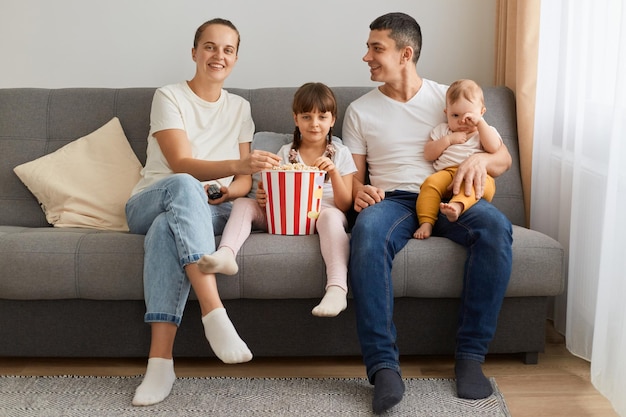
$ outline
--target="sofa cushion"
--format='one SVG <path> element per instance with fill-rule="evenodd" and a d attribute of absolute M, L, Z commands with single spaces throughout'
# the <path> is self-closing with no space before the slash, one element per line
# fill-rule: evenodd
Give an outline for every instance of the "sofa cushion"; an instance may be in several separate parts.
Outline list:
<path fill-rule="evenodd" d="M 3 273 L 0 283 L 1 298 L 18 300 L 67 299 L 76 298 L 98 300 L 143 300 L 143 235 L 74 228 L 37 228 L 0 226 L 0 269 Z M 237 255 L 238 273 L 232 276 L 217 275 L 220 296 L 223 300 L 240 299 L 282 299 L 319 298 L 323 296 L 326 282 L 325 266 L 321 256 L 318 235 L 292 236 L 252 233 Z M 395 297 L 440 298 L 457 298 L 461 294 L 463 270 L 466 254 L 465 248 L 445 238 L 433 237 L 426 240 L 411 239 L 393 261 L 392 277 Z M 557 295 L 563 291 L 563 281 L 554 278 L 562 275 L 563 249 L 558 242 L 541 233 L 513 225 L 513 269 L 506 297 L 519 297 Z"/>
<path fill-rule="evenodd" d="M 275 153 L 284 145 L 290 143 L 293 139 L 293 134 L 287 133 L 263 132 L 256 132 L 254 135 L 252 144 L 251 146 L 252 150 L 263 150 Z"/>
<path fill-rule="evenodd" d="M 115 117 L 99 129 L 66 145 L 54 152 L 29 162 L 16 166 L 14 171 L 39 202 L 49 223 L 57 227 L 80 227 L 127 232 L 128 228 L 126 221 L 124 207 L 132 189 L 140 177 L 141 164 L 130 146 L 118 119 Z"/>

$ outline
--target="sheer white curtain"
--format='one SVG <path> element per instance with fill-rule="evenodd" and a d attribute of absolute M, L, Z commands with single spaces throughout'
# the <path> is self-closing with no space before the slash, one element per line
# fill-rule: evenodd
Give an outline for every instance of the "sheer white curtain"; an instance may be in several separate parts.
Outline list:
<path fill-rule="evenodd" d="M 567 347 L 574 354 L 591 361 L 592 382 L 598 390 L 610 400 L 618 413 L 626 417 L 626 258 L 626 201 L 626 7 L 622 0 L 548 0 L 541 3 L 537 92 L 533 154 L 533 170 L 531 212 L 531 227 L 544 232 L 559 240 L 566 249 L 568 282 L 566 294 L 558 299 L 555 306 L 555 326 L 565 330 Z"/>

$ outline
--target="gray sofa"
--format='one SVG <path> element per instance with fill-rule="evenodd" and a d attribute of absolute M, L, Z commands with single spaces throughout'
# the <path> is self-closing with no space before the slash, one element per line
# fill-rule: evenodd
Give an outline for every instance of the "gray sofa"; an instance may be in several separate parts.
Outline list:
<path fill-rule="evenodd" d="M 142 283 L 143 235 L 88 229 L 50 227 L 36 199 L 12 171 L 15 166 L 37 158 L 95 130 L 117 115 L 136 155 L 144 162 L 153 88 L 105 89 L 0 89 L 0 356 L 41 357 L 139 357 L 148 355 L 149 327 L 143 323 L 144 308 Z M 309 313 L 324 293 L 325 273 L 317 236 L 280 236 L 254 232 L 238 254 L 239 273 L 233 277 L 217 276 L 220 292 L 233 322 L 256 356 L 321 356 L 360 355 L 352 307 L 335 318 L 316 318 Z M 513 156 L 513 168 L 497 179 L 497 192 L 493 203 L 508 216 L 514 225 L 513 272 L 490 353 L 519 353 L 526 363 L 535 363 L 544 346 L 547 299 L 562 292 L 564 286 L 563 249 L 554 239 L 523 227 L 525 220 L 519 167 L 514 95 L 504 87 L 485 88 L 488 122 L 498 129 Z M 447 239 L 433 237 L 425 241 L 413 240 L 395 258 L 393 273 L 399 348 L 402 355 L 453 354 L 459 293 L 461 289 L 465 250 Z M 294 125 L 289 109 L 295 88 L 235 89 L 229 90 L 250 101 L 257 132 L 291 133 Z M 176 342 L 175 356 L 213 356 L 203 334 L 198 304 L 191 296 Z M 350 102 L 368 91 L 370 87 L 335 87 L 340 112 L 334 133 L 341 138 L 342 115 Z"/>

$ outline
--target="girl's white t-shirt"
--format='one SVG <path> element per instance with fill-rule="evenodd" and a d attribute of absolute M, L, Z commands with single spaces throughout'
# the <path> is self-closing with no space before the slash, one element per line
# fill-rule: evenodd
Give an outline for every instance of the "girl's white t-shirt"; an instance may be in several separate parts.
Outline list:
<path fill-rule="evenodd" d="M 351 103 L 345 113 L 342 134 L 343 143 L 350 149 L 353 154 L 366 155 L 370 180 L 371 184 L 386 191 L 400 190 L 418 193 L 424 180 L 434 172 L 432 163 L 424 159 L 424 146 L 430 139 L 430 134 L 434 127 L 446 121 L 444 112 L 447 87 L 430 80 L 424 79 L 422 86 L 415 96 L 406 102 L 396 101 L 386 96 L 376 88 Z"/>
<path fill-rule="evenodd" d="M 155 132 L 170 129 L 179 129 L 185 131 L 192 147 L 192 154 L 194 158 L 214 161 L 240 159 L 239 144 L 252 141 L 255 127 L 252 119 L 249 101 L 223 90 L 217 102 L 209 102 L 202 99 L 193 92 L 186 81 L 157 89 L 153 99 L 151 111 L 146 163 L 141 172 L 142 178 L 132 191 L 133 195 L 173 173 L 154 136 Z M 228 186 L 234 177 L 230 176 L 219 180 L 224 186 Z"/>

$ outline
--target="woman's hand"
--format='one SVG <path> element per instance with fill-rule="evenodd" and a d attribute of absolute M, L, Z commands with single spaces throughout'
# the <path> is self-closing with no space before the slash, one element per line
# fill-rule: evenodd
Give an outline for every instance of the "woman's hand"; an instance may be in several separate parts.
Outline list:
<path fill-rule="evenodd" d="M 210 193 L 209 190 L 210 184 L 205 184 L 204 187 L 206 194 L 207 192 L 208 203 L 212 205 L 218 205 L 224 202 L 228 201 L 229 190 L 228 187 L 222 186 L 220 186 L 220 190 L 221 196 L 218 198 L 214 199 L 208 198 Z"/>
<path fill-rule="evenodd" d="M 240 173 L 245 174 L 252 174 L 264 170 L 269 169 L 280 164 L 281 158 L 275 154 L 267 151 L 258 150 L 254 150 L 240 160 L 241 165 L 240 169 Z"/>

